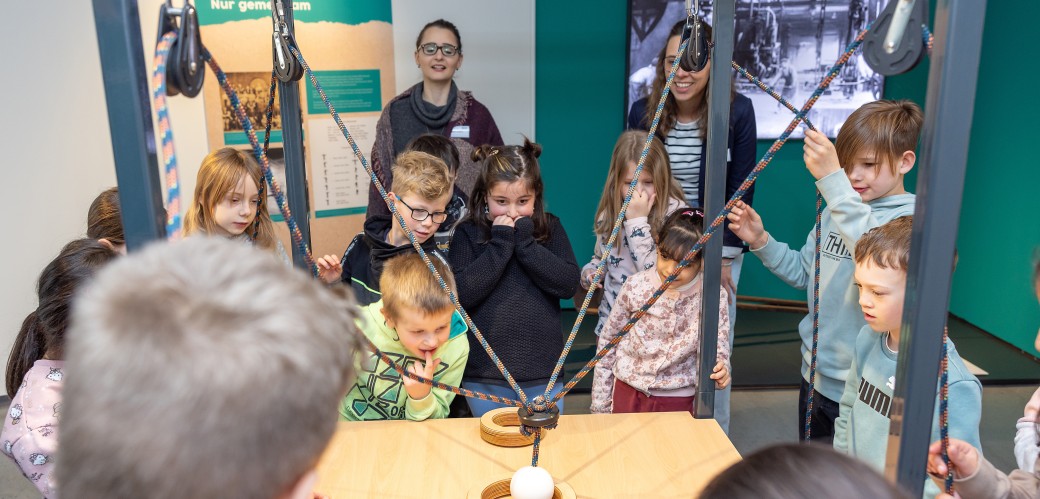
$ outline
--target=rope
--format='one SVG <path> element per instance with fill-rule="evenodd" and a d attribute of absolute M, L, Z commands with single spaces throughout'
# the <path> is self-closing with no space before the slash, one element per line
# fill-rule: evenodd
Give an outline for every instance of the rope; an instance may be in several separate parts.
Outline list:
<path fill-rule="evenodd" d="M 634 313 L 627 323 L 609 343 L 602 349 L 565 385 L 564 389 L 555 395 L 550 403 L 550 408 L 591 371 L 607 352 L 620 342 L 677 277 L 723 222 L 735 203 L 739 201 L 786 141 L 802 119 L 796 116 L 774 143 L 737 190 L 699 240 L 687 253 L 672 272 L 644 305 Z M 812 107 L 849 59 L 862 42 L 869 29 L 868 25 L 848 47 L 803 106 L 800 113 L 803 117 Z"/>
<path fill-rule="evenodd" d="M 265 119 L 266 123 L 263 150 L 265 157 L 268 152 L 272 126 L 274 101 L 276 94 L 277 82 L 275 72 L 272 70 L 271 80 L 269 90 L 269 98 L 266 110 L 266 115 Z M 252 236 L 254 242 L 258 236 L 260 224 L 259 219 L 261 212 L 262 203 L 266 203 L 265 188 L 265 182 L 261 182 L 258 189 L 258 197 L 259 201 L 255 217 L 257 221 L 254 226 L 254 230 Z"/>
<path fill-rule="evenodd" d="M 682 55 L 688 45 L 689 40 L 685 40 L 681 44 L 663 89 L 641 153 L 620 210 L 614 222 L 611 233 L 604 248 L 604 254 L 609 255 L 615 243 L 623 223 L 626 212 L 644 166 L 652 142 L 654 138 L 667 97 L 670 91 L 670 85 L 679 66 Z M 596 289 L 600 284 L 608 258 L 603 258 L 599 262 L 591 279 L 591 283 L 579 311 L 574 324 L 551 376 L 544 395 L 548 399 L 568 356 L 589 307 Z"/>
<path fill-rule="evenodd" d="M 291 43 L 288 48 L 301 64 L 311 82 L 317 91 L 358 159 L 372 180 L 382 198 L 414 247 L 438 281 L 441 287 L 445 290 L 456 309 L 464 319 L 472 332 L 513 389 L 517 393 L 524 405 L 528 402 L 526 394 L 515 380 L 499 357 L 493 351 L 481 332 L 461 305 L 455 293 L 451 290 L 430 259 L 428 255 L 418 242 L 402 216 L 390 199 L 383 185 L 367 161 L 334 108 L 310 67 L 296 48 Z"/>
<path fill-rule="evenodd" d="M 242 107 L 236 92 L 230 85 L 225 74 L 207 49 L 203 45 L 202 50 L 203 58 L 211 68 L 228 97 L 245 132 L 253 148 L 253 152 L 260 165 L 268 185 L 275 196 L 279 208 L 289 227 L 291 237 L 299 253 L 304 255 L 305 261 L 313 276 L 318 277 L 318 269 L 308 246 L 291 211 L 286 198 L 271 171 L 266 153 L 261 147 L 251 122 Z"/>
<path fill-rule="evenodd" d="M 515 400 L 497 396 L 493 394 L 487 394 L 445 384 L 441 382 L 412 373 L 401 367 L 392 360 L 373 343 L 366 335 L 360 333 L 370 351 L 374 353 L 393 370 L 402 376 L 453 393 L 467 397 L 488 400 L 500 404 L 519 407 L 523 407 L 525 403 Z"/>
<path fill-rule="evenodd" d="M 736 70 L 750 82 L 754 84 L 779 102 L 803 121 L 810 128 L 814 130 L 816 129 L 808 119 L 808 117 L 804 115 L 799 111 L 788 101 L 776 91 L 761 81 L 755 76 L 750 74 L 746 69 L 740 66 L 735 62 L 731 62 L 732 67 Z"/>
<path fill-rule="evenodd" d="M 940 437 L 942 442 L 941 447 L 941 455 L 947 470 L 944 480 L 944 492 L 953 496 L 954 470 L 954 466 L 949 457 L 949 425 L 948 402 L 948 328 L 944 327 L 941 364 L 940 387 Z"/>
<path fill-rule="evenodd" d="M 820 256 L 822 239 L 821 235 L 822 225 L 822 194 L 817 190 L 816 200 L 815 243 L 814 266 L 813 299 L 813 334 L 809 380 L 807 394 L 807 401 L 805 417 L 804 436 L 805 441 L 811 441 L 811 418 L 815 393 L 815 380 L 818 356 L 819 328 L 819 314 Z"/>
<path fill-rule="evenodd" d="M 157 111 L 157 118 L 162 147 L 161 151 L 165 173 L 165 182 L 167 190 L 167 210 L 166 231 L 168 240 L 176 240 L 182 237 L 182 226 L 179 177 L 172 132 L 166 102 L 166 66 L 170 49 L 177 37 L 177 33 L 172 31 L 164 34 L 160 41 L 156 46 L 152 81 L 153 85 L 153 98 Z"/>

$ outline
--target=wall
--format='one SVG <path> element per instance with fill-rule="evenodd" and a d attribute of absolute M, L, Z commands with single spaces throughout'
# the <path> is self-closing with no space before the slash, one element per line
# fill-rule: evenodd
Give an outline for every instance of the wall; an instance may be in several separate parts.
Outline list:
<path fill-rule="evenodd" d="M 393 0 L 392 6 L 395 53 L 395 72 L 398 93 L 421 81 L 422 77 L 413 57 L 416 37 L 426 23 L 442 17 L 456 25 L 462 37 L 464 52 L 463 69 L 456 73 L 456 82 L 461 89 L 472 91 L 474 96 L 491 111 L 506 143 L 522 142 L 522 135 L 533 136 L 535 127 L 535 75 L 529 68 L 533 68 L 535 55 L 535 7 L 533 2 L 510 2 L 503 0 L 444 0 L 436 2 L 425 0 Z"/>
<path fill-rule="evenodd" d="M 983 48 L 958 245 L 960 261 L 954 277 L 950 311 L 1032 354 L 1040 316 L 1029 278 L 1034 249 L 1040 246 L 1040 197 L 1008 191 L 1007 178 L 1026 188 L 1040 184 L 1040 170 L 1026 148 L 1035 138 L 1034 127 L 1022 126 L 1040 113 L 1040 101 L 1025 82 L 1040 75 L 1034 65 L 1023 65 L 1013 50 L 1040 12 L 1040 4 L 1021 0 L 1013 2 L 988 2 Z M 586 262 L 592 250 L 591 222 L 605 176 L 612 144 L 622 128 L 624 77 L 624 54 L 627 2 L 604 3 L 585 0 L 566 2 L 539 1 L 537 5 L 537 124 L 540 142 L 545 146 L 543 165 L 549 209 L 562 217 L 580 263 Z M 813 224 L 815 195 L 811 179 L 801 160 L 801 141 L 786 144 L 759 177 L 755 201 L 773 235 L 794 245 L 802 245 Z M 741 294 L 805 300 L 805 293 L 788 287 L 763 268 L 756 258 L 748 257 L 740 285 Z M 911 72 L 886 79 L 885 98 L 909 98 L 923 105 L 927 88 L 928 60 Z M 907 188 L 916 191 L 916 170 L 907 177 Z M 772 142 L 759 141 L 758 156 L 762 157 Z M 1007 89 L 1014 89 L 1022 95 L 1008 100 Z M 997 128 L 994 123 L 1014 123 Z"/>

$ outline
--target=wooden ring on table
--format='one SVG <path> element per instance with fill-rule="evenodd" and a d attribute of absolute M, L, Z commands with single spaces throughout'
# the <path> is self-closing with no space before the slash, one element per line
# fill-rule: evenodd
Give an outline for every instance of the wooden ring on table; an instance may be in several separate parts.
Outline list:
<path fill-rule="evenodd" d="M 467 499 L 499 499 L 511 497 L 510 484 L 512 476 L 499 479 L 486 486 L 471 489 L 467 495 Z M 565 482 L 555 482 L 554 492 L 551 499 L 576 499 L 576 492 Z"/>
<path fill-rule="evenodd" d="M 517 407 L 507 407 L 491 410 L 480 417 L 480 433 L 483 440 L 494 445 L 504 447 L 520 447 L 534 444 L 534 436 L 524 436 L 520 431 L 520 423 Z"/>

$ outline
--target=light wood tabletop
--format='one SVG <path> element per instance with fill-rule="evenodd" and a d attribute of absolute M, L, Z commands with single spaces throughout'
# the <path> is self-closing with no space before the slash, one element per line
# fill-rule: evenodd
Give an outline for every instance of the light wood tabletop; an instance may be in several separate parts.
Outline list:
<path fill-rule="evenodd" d="M 566 481 L 580 498 L 608 498 L 693 497 L 718 473 L 741 458 L 714 419 L 695 419 L 687 412 L 605 415 L 562 415 L 558 428 L 549 432 L 541 443 L 539 463 L 558 481 Z M 465 498 L 470 490 L 512 475 L 516 470 L 531 464 L 532 447 L 505 448 L 491 445 L 480 438 L 478 418 L 424 421 L 341 422 L 318 466 L 319 482 L 315 490 L 336 499 L 369 497 L 376 498 Z"/>

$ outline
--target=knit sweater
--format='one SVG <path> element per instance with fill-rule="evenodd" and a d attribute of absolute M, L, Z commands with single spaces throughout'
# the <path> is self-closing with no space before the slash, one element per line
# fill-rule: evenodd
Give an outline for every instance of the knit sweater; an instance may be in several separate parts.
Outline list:
<path fill-rule="evenodd" d="M 480 165 L 471 159 L 472 150 L 484 144 L 503 145 L 503 139 L 489 110 L 472 96 L 471 92 L 459 90 L 453 86 L 456 90 L 455 109 L 448 124 L 438 131 L 451 140 L 459 150 L 460 164 L 457 172 L 456 183 L 467 196 L 471 196 L 473 188 L 480 170 Z M 421 90 L 422 82 L 401 93 L 386 105 L 377 123 L 376 137 L 370 157 L 372 167 L 387 190 L 392 189 L 392 176 L 391 167 L 397 154 L 406 144 L 396 144 L 390 110 L 400 101 L 407 101 L 413 92 Z M 372 183 L 369 190 L 368 215 L 389 213 L 388 209 Z M 452 135 L 463 135 L 462 130 L 468 130 L 465 137 Z"/>
<path fill-rule="evenodd" d="M 492 226 L 489 238 L 469 219 L 456 226 L 448 257 L 455 275 L 460 301 L 492 348 L 517 382 L 543 382 L 549 379 L 562 351 L 563 341 L 560 300 L 573 297 L 579 281 L 579 269 L 568 237 L 557 217 L 547 213 L 550 235 L 546 242 L 537 242 L 533 236 L 534 224 L 530 218 L 520 218 L 515 223 L 515 229 L 507 226 Z M 465 381 L 498 384 L 506 384 L 502 374 L 473 335 L 469 335 L 471 352 L 464 376 Z"/>
<path fill-rule="evenodd" d="M 612 397 L 615 377 L 643 393 L 689 389 L 697 386 L 699 371 L 701 303 L 703 292 L 703 285 L 699 274 L 696 280 L 681 288 L 669 287 L 659 299 L 620 342 L 595 365 L 591 411 L 595 413 L 610 413 L 612 408 Z M 598 339 L 598 350 L 604 348 L 627 323 L 632 316 L 662 284 L 662 279 L 655 268 L 637 273 L 626 281 L 615 303 L 615 307 Z M 728 295 L 724 287 L 720 289 L 717 360 L 729 364 L 731 349 L 729 341 Z"/>
<path fill-rule="evenodd" d="M 656 247 L 648 217 L 634 217 L 630 219 L 625 219 L 609 255 L 605 252 L 606 246 L 602 236 L 597 235 L 593 258 L 582 269 L 583 285 L 587 287 L 587 282 L 604 257 L 608 258 L 601 281 L 604 296 L 598 307 L 598 319 L 594 334 L 599 335 L 608 319 L 614 302 L 623 285 L 629 277 L 644 270 L 654 268 L 656 264 Z M 671 198 L 666 209 L 666 216 L 687 204 L 682 200 Z"/>

